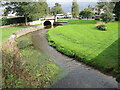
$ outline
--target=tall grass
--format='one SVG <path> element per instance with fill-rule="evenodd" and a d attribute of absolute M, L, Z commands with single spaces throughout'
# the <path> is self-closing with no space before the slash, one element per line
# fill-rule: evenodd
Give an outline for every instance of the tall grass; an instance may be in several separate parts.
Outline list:
<path fill-rule="evenodd" d="M 17 39 L 17 43 L 15 43 L 19 48 L 19 53 L 14 53 L 7 50 L 9 49 L 3 49 L 2 52 L 2 66 L 3 64 L 2 70 L 3 74 L 2 81 L 3 85 L 1 86 L 4 88 L 38 88 L 47 87 L 51 85 L 56 78 L 56 77 L 60 70 L 58 66 L 56 65 L 47 57 L 33 47 L 32 39 L 27 37 L 24 37 L 24 36 Z"/>

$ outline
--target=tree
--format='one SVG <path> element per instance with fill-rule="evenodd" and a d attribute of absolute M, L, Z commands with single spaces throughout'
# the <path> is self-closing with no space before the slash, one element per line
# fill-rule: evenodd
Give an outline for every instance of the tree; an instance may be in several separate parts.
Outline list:
<path fill-rule="evenodd" d="M 99 2 L 98 1 L 97 6 L 99 9 L 103 9 L 104 11 L 108 11 L 112 13 L 115 5 L 115 2 L 111 2 L 105 1 L 107 2 Z"/>
<path fill-rule="evenodd" d="M 103 22 L 104 21 L 106 23 L 110 22 L 110 21 L 114 20 L 114 18 L 113 14 L 109 12 L 104 12 L 106 13 L 101 14 L 101 16 L 100 16 Z"/>
<path fill-rule="evenodd" d="M 51 8 L 49 6 L 47 10 L 48 15 L 51 15 Z"/>
<path fill-rule="evenodd" d="M 51 8 L 51 14 L 55 16 L 57 14 L 63 14 L 64 12 L 62 9 L 60 4 L 59 3 L 55 3 L 55 6 Z"/>
<path fill-rule="evenodd" d="M 61 7 L 62 6 L 58 3 L 55 3 L 56 8 L 57 7 Z"/>
<path fill-rule="evenodd" d="M 79 15 L 82 15 L 83 17 L 87 17 L 87 19 L 93 16 L 94 14 L 92 10 L 90 9 L 83 9 L 85 10 L 81 11 Z"/>
<path fill-rule="evenodd" d="M 119 22 L 120 18 L 120 1 L 118 2 L 116 2 L 113 12 L 115 13 L 116 17 L 116 18 Z"/>
<path fill-rule="evenodd" d="M 76 1 L 77 0 L 73 0 L 72 5 L 72 15 L 74 18 L 78 16 L 79 14 L 79 6 Z"/>
<path fill-rule="evenodd" d="M 99 10 L 100 11 L 102 8 L 102 10 L 105 12 L 101 14 L 100 16 L 103 21 L 106 22 L 106 23 L 111 21 L 114 20 L 113 10 L 115 5 L 115 3 L 114 2 L 110 2 L 109 0 L 109 2 L 107 1 L 105 2 L 98 2 L 97 8 L 98 6 Z M 99 14 L 101 13 L 99 12 Z M 102 0 L 100 0 L 100 1 L 101 1 Z"/>
<path fill-rule="evenodd" d="M 46 2 L 42 2 L 38 1 L 40 2 L 6 2 L 1 5 L 4 6 L 5 6 L 4 14 L 6 14 L 6 15 L 12 12 L 12 13 L 16 13 L 17 16 L 21 16 L 25 17 L 25 23 L 27 26 L 27 20 L 28 18 L 32 20 L 36 20 L 43 16 L 47 15 L 48 11 L 47 13 L 48 6 Z"/>

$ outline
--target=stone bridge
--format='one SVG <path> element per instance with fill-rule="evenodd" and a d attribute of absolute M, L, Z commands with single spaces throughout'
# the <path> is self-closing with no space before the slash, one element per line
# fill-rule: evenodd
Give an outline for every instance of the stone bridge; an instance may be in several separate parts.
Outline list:
<path fill-rule="evenodd" d="M 53 17 L 55 16 L 49 16 L 51 17 L 46 17 L 42 22 L 42 26 L 53 26 L 54 23 L 57 22 L 57 18 Z"/>

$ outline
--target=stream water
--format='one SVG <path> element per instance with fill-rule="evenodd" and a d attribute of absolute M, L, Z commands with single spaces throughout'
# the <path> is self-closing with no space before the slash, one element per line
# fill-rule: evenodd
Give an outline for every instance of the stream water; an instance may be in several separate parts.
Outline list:
<path fill-rule="evenodd" d="M 39 50 L 52 59 L 54 63 L 55 63 L 60 66 L 63 70 L 64 74 L 62 72 L 60 76 L 60 77 L 56 83 L 52 86 L 50 87 L 53 88 L 117 88 L 118 86 L 118 84 L 112 76 L 108 76 L 102 73 L 87 66 L 77 61 L 72 58 L 66 57 L 68 56 L 63 55 L 54 49 L 53 47 L 49 46 L 48 42 L 46 38 L 46 34 L 48 30 L 45 30 L 50 28 L 52 27 L 47 27 L 44 29 L 42 29 L 31 33 L 33 38 L 33 41 L 35 48 Z"/>

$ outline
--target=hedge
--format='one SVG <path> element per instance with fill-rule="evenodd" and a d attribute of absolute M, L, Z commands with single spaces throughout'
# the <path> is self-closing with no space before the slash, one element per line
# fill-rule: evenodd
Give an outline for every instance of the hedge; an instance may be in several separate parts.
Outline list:
<path fill-rule="evenodd" d="M 19 17 L 15 18 L 11 18 L 1 19 L 2 23 L 0 23 L 0 26 L 8 25 L 13 24 L 21 23 L 25 23 L 25 18 L 23 17 Z M 28 22 L 32 20 L 28 19 Z"/>

